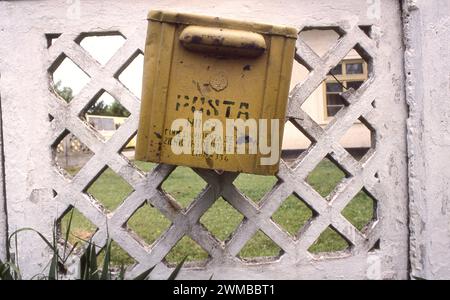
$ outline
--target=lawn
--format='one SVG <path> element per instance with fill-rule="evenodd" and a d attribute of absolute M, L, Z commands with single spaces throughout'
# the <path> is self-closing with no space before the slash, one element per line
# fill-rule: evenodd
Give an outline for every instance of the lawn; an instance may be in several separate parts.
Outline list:
<path fill-rule="evenodd" d="M 220 197 L 209 210 L 201 217 L 200 222 L 219 239 L 223 241 L 227 240 L 243 219 L 242 215 Z M 110 211 L 114 210 L 133 190 L 127 183 L 111 170 L 107 169 L 90 187 L 87 192 L 92 195 Z M 198 194 L 207 184 L 189 168 L 179 166 L 162 185 L 162 189 L 172 195 L 183 207 L 187 207 Z M 129 220 L 128 226 L 150 246 L 172 223 L 154 208 L 146 204 Z M 290 195 L 272 217 L 273 221 L 283 228 L 291 235 L 295 237 L 303 226 L 313 217 L 313 213 L 309 207 L 294 195 Z M 346 175 L 330 161 L 325 158 L 307 178 L 308 183 L 324 197 L 331 193 L 336 185 Z M 372 220 L 374 211 L 374 204 L 372 200 L 365 192 L 361 191 L 341 213 L 357 228 L 361 229 Z M 276 177 L 242 174 L 233 182 L 241 191 L 254 201 L 258 203 L 277 181 Z M 251 258 L 265 256 L 278 256 L 281 249 L 262 232 L 258 231 L 256 235 L 246 244 L 238 255 L 243 258 Z M 190 261 L 206 259 L 208 255 L 202 248 L 188 237 L 183 237 L 165 258 L 168 262 L 175 263 L 181 261 L 186 255 Z M 311 253 L 329 252 L 343 250 L 348 247 L 348 243 L 336 232 L 329 227 L 309 249 Z M 77 236 L 87 240 L 96 228 L 75 209 L 73 218 L 71 242 L 75 241 Z M 112 261 L 114 265 L 129 264 L 135 262 L 117 244 L 113 244 Z M 141 170 L 148 171 L 155 167 L 152 163 L 134 162 Z M 68 215 L 62 219 L 62 231 L 67 227 Z M 70 174 L 78 171 L 71 169 Z"/>

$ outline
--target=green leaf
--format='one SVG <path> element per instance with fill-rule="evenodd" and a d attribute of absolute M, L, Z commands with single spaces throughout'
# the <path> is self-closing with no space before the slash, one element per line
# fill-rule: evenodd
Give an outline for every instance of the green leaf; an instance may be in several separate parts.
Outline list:
<path fill-rule="evenodd" d="M 85 253 L 81 256 L 80 261 L 80 280 L 86 280 L 88 279 L 89 267 L 89 262 L 88 264 L 90 254 L 91 252 L 91 245 L 90 242 L 86 248 Z"/>
<path fill-rule="evenodd" d="M 91 253 L 89 257 L 90 259 L 89 264 L 90 272 L 89 279 L 92 280 L 99 280 L 98 270 L 97 261 L 96 251 L 96 247 L 95 243 L 93 243 L 91 249 Z"/>
<path fill-rule="evenodd" d="M 3 280 L 20 280 L 21 278 L 20 272 L 17 266 L 11 261 L 4 262 L 4 264 L 0 259 L 0 279 Z"/>
<path fill-rule="evenodd" d="M 0 258 L 0 277 L 1 275 L 5 270 L 7 267 L 5 263 L 3 263 L 3 262 Z"/>
<path fill-rule="evenodd" d="M 148 276 L 153 270 L 155 267 L 155 266 L 151 268 L 137 276 L 138 277 L 133 278 L 133 280 L 146 280 Z"/>
<path fill-rule="evenodd" d="M 64 258 L 63 262 L 65 263 L 70 256 L 76 248 L 79 243 L 77 242 L 75 242 L 71 249 L 67 254 L 68 255 Z"/>
<path fill-rule="evenodd" d="M 419 281 L 424 281 L 428 279 L 426 279 L 421 277 L 413 276 L 412 277 L 413 279 Z"/>
<path fill-rule="evenodd" d="M 110 268 L 111 248 L 112 244 L 112 240 L 109 238 L 108 238 L 105 250 L 105 254 L 101 276 L 100 280 L 111 280 Z"/>
<path fill-rule="evenodd" d="M 66 251 L 67 245 L 69 238 L 69 233 L 70 235 L 71 226 L 74 212 L 73 208 L 71 211 L 69 220 L 66 231 L 65 236 L 63 250 L 63 259 L 66 259 Z M 70 255 L 71 254 L 67 255 L 70 256 Z"/>
<path fill-rule="evenodd" d="M 12 280 L 14 279 L 11 274 L 11 270 L 8 264 L 9 263 L 3 263 L 0 259 L 0 279 L 3 280 Z"/>
<path fill-rule="evenodd" d="M 30 280 L 36 280 L 34 279 L 41 280 L 48 280 L 48 277 L 46 276 L 42 273 L 39 273 L 30 278 Z"/>
<path fill-rule="evenodd" d="M 175 280 L 183 265 L 187 258 L 187 257 L 186 255 L 180 263 L 179 263 L 175 269 L 171 274 L 168 279 L 169 280 Z"/>
<path fill-rule="evenodd" d="M 19 233 L 25 231 L 30 231 L 35 233 L 38 234 L 41 239 L 46 243 L 48 247 L 50 247 L 54 254 L 56 252 L 57 254 L 57 250 L 44 235 L 39 232 L 38 231 L 31 228 L 22 228 L 17 230 L 11 234 L 8 240 L 9 244 L 11 244 L 11 239 Z"/>
<path fill-rule="evenodd" d="M 56 254 L 54 254 L 51 261 L 49 273 L 48 278 L 50 280 L 57 280 L 57 274 L 58 262 L 58 258 Z"/>
<path fill-rule="evenodd" d="M 15 280 L 20 280 L 21 278 L 20 270 L 16 264 L 11 262 L 12 263 L 7 263 L 9 267 L 10 271 L 11 273 L 12 271 L 12 279 Z"/>

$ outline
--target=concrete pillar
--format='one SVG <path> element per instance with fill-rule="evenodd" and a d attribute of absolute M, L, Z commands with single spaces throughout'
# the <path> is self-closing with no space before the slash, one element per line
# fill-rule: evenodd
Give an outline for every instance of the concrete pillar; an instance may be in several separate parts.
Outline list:
<path fill-rule="evenodd" d="M 446 0 L 427 1 L 423 0 L 405 0 L 403 3 L 405 52 L 406 98 L 409 105 L 408 133 L 410 224 L 410 252 L 411 278 L 436 279 L 450 279 L 450 162 L 449 158 L 450 148 L 450 107 L 449 103 L 450 79 L 450 30 L 450 2 Z"/>

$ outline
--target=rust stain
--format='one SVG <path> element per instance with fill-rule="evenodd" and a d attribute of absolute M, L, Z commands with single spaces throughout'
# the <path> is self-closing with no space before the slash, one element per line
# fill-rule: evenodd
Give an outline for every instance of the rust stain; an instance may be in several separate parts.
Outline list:
<path fill-rule="evenodd" d="M 214 162 L 210 157 L 206 156 L 205 159 L 208 166 L 208 167 L 213 168 L 214 164 Z"/>

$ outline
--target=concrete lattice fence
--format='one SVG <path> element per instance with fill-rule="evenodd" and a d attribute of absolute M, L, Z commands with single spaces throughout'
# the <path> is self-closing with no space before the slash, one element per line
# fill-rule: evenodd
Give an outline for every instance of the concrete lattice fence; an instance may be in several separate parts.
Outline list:
<path fill-rule="evenodd" d="M 213 273 L 216 278 L 251 278 L 304 279 L 308 278 L 403 279 L 413 276 L 428 278 L 450 278 L 450 223 L 447 186 L 450 178 L 448 127 L 450 112 L 447 102 L 449 94 L 449 4 L 447 0 L 425 1 L 368 0 L 268 1 L 163 1 L 151 0 L 125 1 L 44 0 L 40 1 L 0 1 L 0 76 L 1 117 L 0 220 L 0 257 L 4 257 L 6 236 L 18 228 L 32 227 L 50 237 L 54 219 L 60 219 L 73 206 L 98 229 L 93 238 L 97 245 L 105 245 L 107 234 L 137 262 L 127 271 L 130 276 L 156 265 L 152 278 L 164 278 L 172 269 L 163 259 L 183 236 L 188 236 L 210 255 L 203 265 L 189 265 L 179 274 L 183 278 L 208 279 Z M 140 100 L 117 79 L 119 75 L 143 49 L 146 30 L 146 13 L 155 8 L 194 12 L 225 17 L 290 25 L 300 29 L 334 29 L 341 37 L 320 57 L 300 38 L 297 43 L 296 60 L 309 70 L 309 76 L 291 91 L 288 113 L 288 119 L 314 142 L 291 164 L 281 163 L 277 184 L 264 197 L 260 204 L 255 204 L 232 183 L 239 174 L 194 169 L 208 185 L 186 209 L 172 205 L 170 197 L 159 187 L 176 167 L 161 164 L 148 173 L 141 172 L 120 152 L 137 131 Z M 302 108 L 303 103 L 325 78 L 332 67 L 339 63 L 354 48 L 369 65 L 369 79 L 356 91 L 347 92 L 343 95 L 348 103 L 327 126 L 319 126 Z M 132 115 L 106 142 L 79 115 L 101 90 L 105 90 L 121 103 Z M 85 191 L 105 168 L 109 167 L 132 187 L 133 191 L 115 211 L 107 212 Z M 228 241 L 221 241 L 198 222 L 220 196 L 245 217 Z M 51 72 L 67 56 L 90 77 L 89 83 L 68 104 L 56 95 L 52 89 Z M 171 221 L 171 227 L 149 246 L 126 226 L 127 222 L 144 203 L 149 203 Z M 270 218 L 292 193 L 302 198 L 316 214 L 298 236 L 292 237 Z M 55 161 L 55 148 L 70 132 L 94 154 L 74 177 L 60 172 Z M 304 181 L 307 176 L 327 155 L 348 174 L 327 201 Z M 36 235 L 24 233 L 18 240 L 20 251 L 19 262 L 26 278 L 40 272 L 50 259 L 49 250 Z M 119 33 L 127 40 L 105 65 L 98 64 L 78 43 L 83 36 Z M 358 230 L 340 213 L 359 191 L 365 191 L 376 203 L 376 216 L 364 231 Z M 240 259 L 237 254 L 259 229 L 282 249 L 281 257 L 248 262 Z M 358 119 L 372 131 L 372 148 L 358 161 L 339 144 L 339 140 Z M 323 231 L 330 226 L 351 244 L 350 250 L 323 256 L 312 255 L 307 250 Z M 72 264 L 76 267 L 78 257 L 74 255 Z"/>

